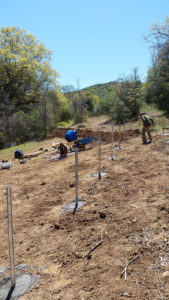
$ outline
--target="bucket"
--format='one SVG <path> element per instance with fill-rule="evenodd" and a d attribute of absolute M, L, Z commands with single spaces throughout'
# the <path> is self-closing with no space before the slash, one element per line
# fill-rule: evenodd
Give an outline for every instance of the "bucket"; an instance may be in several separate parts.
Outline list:
<path fill-rule="evenodd" d="M 11 165 L 11 162 L 3 162 L 5 163 L 0 163 L 1 169 L 10 169 Z"/>

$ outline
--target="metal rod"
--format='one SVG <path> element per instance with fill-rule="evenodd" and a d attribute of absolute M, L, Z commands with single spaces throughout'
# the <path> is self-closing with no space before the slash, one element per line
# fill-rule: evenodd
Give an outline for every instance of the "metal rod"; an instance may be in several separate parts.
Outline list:
<path fill-rule="evenodd" d="M 126 137 L 125 126 L 125 122 L 124 124 L 124 141 L 126 141 Z"/>
<path fill-rule="evenodd" d="M 14 252 L 14 248 L 13 231 L 13 227 L 12 210 L 12 190 L 11 186 L 7 186 L 6 190 L 7 194 L 7 208 L 8 226 L 8 240 L 9 250 L 10 266 L 11 282 L 11 286 L 14 286 L 16 282 L 15 277 L 15 265 Z"/>
<path fill-rule="evenodd" d="M 74 215 L 78 206 L 78 147 L 76 147 L 75 150 L 75 207 L 73 213 Z"/>
<path fill-rule="evenodd" d="M 113 138 L 114 140 L 113 131 L 113 123 L 112 126 L 112 137 L 111 150 L 111 158 L 113 161 Z"/>
<path fill-rule="evenodd" d="M 75 153 L 75 199 L 77 203 L 78 200 L 78 149 L 76 146 Z"/>
<path fill-rule="evenodd" d="M 121 149 L 120 142 L 121 138 L 120 125 L 120 121 L 119 124 L 119 149 Z"/>
<path fill-rule="evenodd" d="M 101 133 L 99 133 L 98 140 L 98 177 L 100 181 L 101 178 Z"/>

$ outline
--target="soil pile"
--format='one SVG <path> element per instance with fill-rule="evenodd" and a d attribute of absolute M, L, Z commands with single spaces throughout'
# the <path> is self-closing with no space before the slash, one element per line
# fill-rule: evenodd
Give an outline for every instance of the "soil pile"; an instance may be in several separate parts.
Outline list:
<path fill-rule="evenodd" d="M 99 133 L 101 133 L 101 135 L 102 141 L 109 142 L 111 142 L 112 138 L 112 133 L 110 130 L 108 131 L 102 129 L 98 130 L 94 130 L 86 128 L 79 128 L 78 131 L 78 137 L 80 138 L 91 137 L 98 138 Z M 126 137 L 127 138 L 135 137 L 140 135 L 140 130 L 138 129 L 134 129 L 136 130 L 121 130 L 120 135 L 121 140 L 124 141 Z M 58 128 L 49 133 L 49 138 L 60 137 L 60 138 L 64 138 L 65 133 L 70 129 L 74 130 L 74 128 Z M 113 135 L 114 141 L 118 141 L 119 137 L 119 131 L 116 129 L 113 133 Z"/>

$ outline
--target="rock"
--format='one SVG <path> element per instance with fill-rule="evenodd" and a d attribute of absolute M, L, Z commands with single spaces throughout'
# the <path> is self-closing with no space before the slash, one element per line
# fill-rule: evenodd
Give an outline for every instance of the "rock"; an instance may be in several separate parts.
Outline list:
<path fill-rule="evenodd" d="M 131 219 L 133 223 L 136 223 L 137 222 L 137 218 L 134 216 L 132 216 Z"/>
<path fill-rule="evenodd" d="M 27 267 L 27 265 L 25 264 L 21 264 L 17 266 L 16 267 L 17 270 L 21 270 Z"/>
<path fill-rule="evenodd" d="M 70 183 L 70 188 L 74 187 L 76 185 L 74 183 Z"/>
<path fill-rule="evenodd" d="M 165 271 L 164 273 L 163 271 L 162 278 L 166 279 L 164 278 L 169 278 L 169 271 Z"/>
<path fill-rule="evenodd" d="M 106 218 L 106 214 L 103 212 L 99 212 L 99 217 L 102 219 Z"/>
<path fill-rule="evenodd" d="M 61 227 L 57 224 L 54 224 L 54 229 L 59 230 L 60 228 Z"/>
<path fill-rule="evenodd" d="M 130 298 L 131 296 L 129 292 L 125 292 L 121 295 L 124 297 Z"/>
<path fill-rule="evenodd" d="M 75 252 L 75 257 L 79 259 L 82 258 L 82 255 L 77 252 Z"/>

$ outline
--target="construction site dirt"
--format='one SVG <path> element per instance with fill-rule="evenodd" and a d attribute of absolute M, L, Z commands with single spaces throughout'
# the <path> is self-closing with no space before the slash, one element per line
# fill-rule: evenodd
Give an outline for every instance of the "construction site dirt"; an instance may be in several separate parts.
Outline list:
<path fill-rule="evenodd" d="M 168 137 L 153 133 L 153 140 L 152 144 L 142 145 L 140 130 L 126 136 L 126 140 L 121 142 L 122 150 L 114 149 L 118 144 L 118 137 L 114 140 L 113 154 L 117 155 L 117 160 L 109 160 L 111 153 L 111 129 L 106 127 L 101 132 L 107 132 L 108 139 L 102 137 L 101 154 L 101 171 L 107 174 L 99 179 L 90 175 L 98 172 L 98 146 L 96 142 L 92 148 L 78 153 L 78 194 L 84 205 L 78 207 L 75 214 L 70 211 L 65 211 L 64 206 L 75 200 L 75 157 L 74 152 L 68 153 L 67 157 L 61 160 L 50 160 L 49 157 L 56 151 L 52 149 L 52 142 L 64 142 L 63 132 L 52 134 L 48 139 L 42 142 L 42 147 L 47 147 L 50 151 L 37 158 L 33 158 L 21 164 L 11 156 L 12 166 L 7 170 L 0 170 L 0 239 L 0 271 L 9 266 L 8 233 L 6 206 L 6 185 L 12 188 L 15 265 L 25 264 L 24 272 L 38 277 L 39 279 L 26 294 L 21 297 L 22 300 L 121 300 L 129 299 L 137 300 L 148 300 L 169 299 L 169 178 L 169 144 L 163 141 Z M 95 129 L 80 128 L 85 134 L 79 133 L 80 137 L 91 136 L 91 131 L 95 132 L 94 138 L 98 136 L 99 128 Z M 0 281 L 10 275 L 9 270 L 0 273 Z M 16 274 L 20 271 L 16 269 Z"/>

